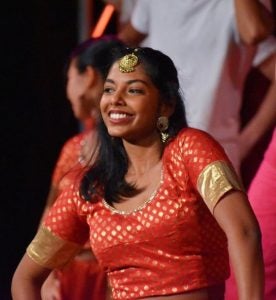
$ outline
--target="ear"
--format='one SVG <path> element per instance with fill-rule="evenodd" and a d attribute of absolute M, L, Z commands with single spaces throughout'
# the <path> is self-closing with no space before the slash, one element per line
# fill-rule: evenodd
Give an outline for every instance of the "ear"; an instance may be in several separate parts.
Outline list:
<path fill-rule="evenodd" d="M 175 109 L 175 102 L 171 103 L 163 103 L 161 106 L 160 112 L 160 116 L 165 116 L 169 118 L 173 113 Z"/>

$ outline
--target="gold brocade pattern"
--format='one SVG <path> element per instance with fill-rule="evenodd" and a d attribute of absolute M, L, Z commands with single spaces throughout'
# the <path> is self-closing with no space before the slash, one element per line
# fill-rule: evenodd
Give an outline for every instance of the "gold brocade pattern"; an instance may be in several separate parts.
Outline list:
<path fill-rule="evenodd" d="M 86 241 L 89 234 L 91 246 L 100 264 L 107 272 L 112 290 L 112 298 L 117 300 L 136 299 L 164 295 L 183 294 L 205 287 L 219 284 L 225 280 L 229 274 L 227 241 L 226 237 L 204 202 L 197 187 L 198 179 L 208 167 L 219 162 L 228 165 L 231 170 L 231 165 L 223 149 L 210 136 L 203 132 L 195 129 L 185 128 L 174 138 L 169 141 L 164 150 L 162 158 L 162 180 L 157 190 L 147 203 L 138 209 L 126 214 L 121 214 L 107 206 L 103 198 L 97 197 L 94 202 L 87 202 L 80 195 L 78 186 L 71 184 L 60 196 L 44 221 L 44 226 L 63 241 L 68 240 L 81 245 Z M 224 172 L 220 176 L 227 176 Z M 42 247 L 40 254 L 44 251 Z"/>
<path fill-rule="evenodd" d="M 205 167 L 199 176 L 197 182 L 197 187 L 203 199 L 212 213 L 215 206 L 222 196 L 227 192 L 233 189 L 244 191 L 243 187 L 237 176 L 228 164 L 224 161 L 215 161 Z"/>
<path fill-rule="evenodd" d="M 48 268 L 56 268 L 60 267 L 64 265 L 73 257 L 78 253 L 81 248 L 81 246 L 77 244 L 71 242 L 65 241 L 55 235 L 45 227 L 41 226 L 31 244 L 28 246 L 27 251 L 28 256 L 33 259 L 37 263 Z"/>

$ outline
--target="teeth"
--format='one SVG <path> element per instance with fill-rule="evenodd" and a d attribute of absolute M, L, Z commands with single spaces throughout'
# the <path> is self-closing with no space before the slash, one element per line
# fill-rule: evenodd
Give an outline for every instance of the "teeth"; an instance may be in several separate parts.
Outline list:
<path fill-rule="evenodd" d="M 110 118 L 115 119 L 120 119 L 128 117 L 127 116 L 127 114 L 123 113 L 110 113 Z"/>

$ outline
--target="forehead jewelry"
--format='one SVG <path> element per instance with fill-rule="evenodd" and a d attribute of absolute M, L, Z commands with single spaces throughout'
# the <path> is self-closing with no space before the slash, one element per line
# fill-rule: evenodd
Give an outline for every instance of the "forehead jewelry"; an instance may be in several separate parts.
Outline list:
<path fill-rule="evenodd" d="M 125 73 L 133 72 L 134 71 L 136 66 L 138 65 L 139 61 L 137 56 L 133 53 L 129 54 L 128 54 L 122 57 L 119 62 L 119 68 L 120 72 Z"/>

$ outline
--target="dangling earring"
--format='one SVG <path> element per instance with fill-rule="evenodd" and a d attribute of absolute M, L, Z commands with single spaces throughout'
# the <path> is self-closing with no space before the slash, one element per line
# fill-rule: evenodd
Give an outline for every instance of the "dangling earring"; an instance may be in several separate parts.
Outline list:
<path fill-rule="evenodd" d="M 157 121 L 157 127 L 160 132 L 161 139 L 162 143 L 166 143 L 169 138 L 169 133 L 166 132 L 169 126 L 169 122 L 167 117 L 165 116 L 160 116 Z"/>

